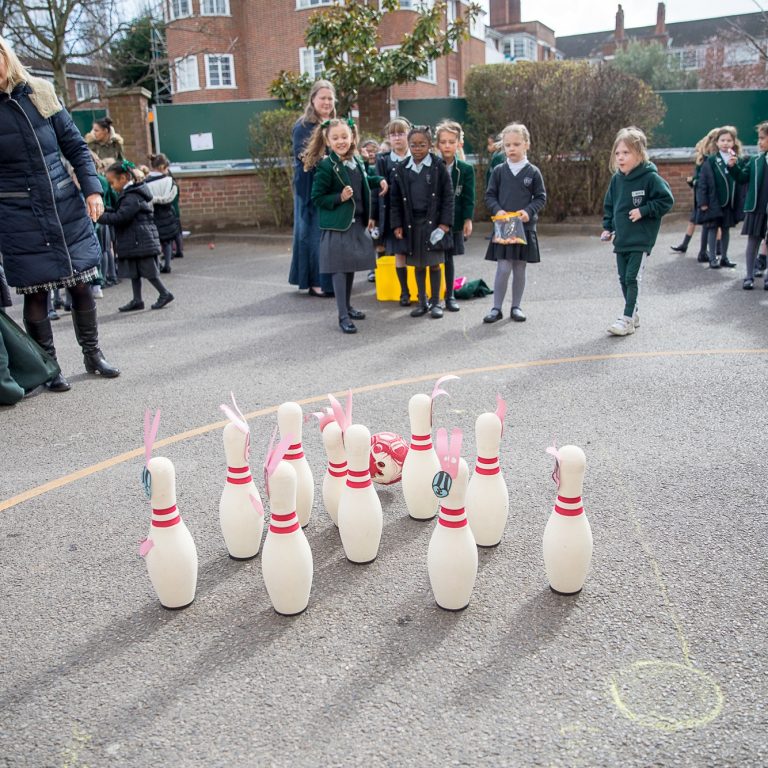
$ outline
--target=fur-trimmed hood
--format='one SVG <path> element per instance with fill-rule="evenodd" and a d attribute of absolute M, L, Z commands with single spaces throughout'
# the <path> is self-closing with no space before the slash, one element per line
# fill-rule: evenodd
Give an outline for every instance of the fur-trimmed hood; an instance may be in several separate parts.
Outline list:
<path fill-rule="evenodd" d="M 110 128 L 110 137 L 106 143 L 99 142 L 96 138 L 92 131 L 89 131 L 84 138 L 87 144 L 96 144 L 100 146 L 111 146 L 118 145 L 121 150 L 125 142 L 122 136 L 115 132 L 114 128 Z"/>
<path fill-rule="evenodd" d="M 61 111 L 63 107 L 55 91 L 53 84 L 42 78 L 34 77 L 30 77 L 27 83 L 31 90 L 30 99 L 43 118 L 47 119 Z"/>

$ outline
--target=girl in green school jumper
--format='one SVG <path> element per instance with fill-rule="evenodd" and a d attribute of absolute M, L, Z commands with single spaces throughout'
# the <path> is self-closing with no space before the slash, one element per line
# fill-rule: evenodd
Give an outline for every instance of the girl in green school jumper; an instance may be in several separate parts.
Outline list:
<path fill-rule="evenodd" d="M 331 274 L 338 312 L 340 329 L 346 334 L 357 333 L 353 320 L 365 319 L 365 313 L 351 307 L 351 292 L 355 271 L 374 269 L 375 253 L 370 233 L 374 225 L 371 213 L 371 189 L 381 188 L 383 194 L 387 189 L 387 182 L 381 177 L 368 175 L 361 159 L 356 156 L 357 133 L 353 120 L 329 119 L 315 128 L 304 153 L 304 169 L 308 172 L 316 167 L 311 195 L 312 201 L 317 209 L 321 234 L 319 252 L 319 268 L 322 273 Z"/>
<path fill-rule="evenodd" d="M 459 158 L 463 153 L 464 134 L 461 125 L 455 121 L 445 120 L 436 127 L 436 145 L 450 175 L 454 193 L 453 243 L 450 249 L 445 251 L 445 309 L 452 312 L 459 312 L 459 307 L 454 296 L 454 287 L 455 271 L 454 256 L 465 254 L 464 242 L 471 236 L 475 199 L 475 176 L 473 167 Z"/>

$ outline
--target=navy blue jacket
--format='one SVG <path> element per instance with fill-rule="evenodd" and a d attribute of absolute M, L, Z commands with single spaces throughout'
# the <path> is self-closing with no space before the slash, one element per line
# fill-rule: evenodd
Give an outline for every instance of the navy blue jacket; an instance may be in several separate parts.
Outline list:
<path fill-rule="evenodd" d="M 21 83 L 9 94 L 0 92 L 0 237 L 0 245 L 8 283 L 17 287 L 28 287 L 55 282 L 99 265 L 101 252 L 82 197 L 101 193 L 101 186 L 87 146 L 67 111 L 63 109 L 47 119 L 42 117 L 29 98 L 31 87 Z M 61 154 L 73 165 L 83 195 L 62 164 Z"/>
<path fill-rule="evenodd" d="M 119 259 L 134 259 L 158 256 L 161 252 L 160 238 L 153 215 L 152 193 L 144 181 L 125 187 L 118 198 L 114 211 L 105 211 L 99 219 L 99 223 L 113 226 L 115 231 L 115 246 Z"/>

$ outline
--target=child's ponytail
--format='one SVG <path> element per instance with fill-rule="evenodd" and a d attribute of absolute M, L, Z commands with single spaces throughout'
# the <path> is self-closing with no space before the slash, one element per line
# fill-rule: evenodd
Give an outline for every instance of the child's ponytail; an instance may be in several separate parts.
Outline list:
<path fill-rule="evenodd" d="M 132 181 L 136 182 L 139 178 L 135 170 L 135 164 L 127 160 L 113 162 L 107 169 L 106 172 L 119 176 L 129 176 Z"/>

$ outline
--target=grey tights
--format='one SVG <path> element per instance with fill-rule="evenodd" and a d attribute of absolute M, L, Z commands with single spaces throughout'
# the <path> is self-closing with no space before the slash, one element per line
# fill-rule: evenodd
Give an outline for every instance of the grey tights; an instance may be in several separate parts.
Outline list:
<path fill-rule="evenodd" d="M 332 274 L 332 281 L 338 312 L 339 320 L 347 319 L 350 306 L 351 294 L 354 277 L 354 272 L 337 272 Z"/>
<path fill-rule="evenodd" d="M 526 268 L 527 262 L 519 260 L 501 259 L 497 261 L 497 268 L 494 283 L 494 308 L 501 310 L 505 297 L 510 276 L 512 273 L 512 307 L 520 307 L 526 283 Z"/>

